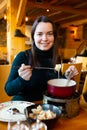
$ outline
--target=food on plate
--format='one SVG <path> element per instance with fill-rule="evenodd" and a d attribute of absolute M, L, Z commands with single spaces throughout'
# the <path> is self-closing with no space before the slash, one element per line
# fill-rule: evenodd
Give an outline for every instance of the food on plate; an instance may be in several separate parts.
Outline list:
<path fill-rule="evenodd" d="M 31 113 L 29 113 L 29 117 L 34 118 L 32 119 L 38 118 L 36 119 L 43 120 L 52 119 L 56 117 L 56 114 L 50 110 L 43 110 L 42 106 L 40 105 L 38 105 L 37 108 L 33 108 L 31 111 L 33 112 Z"/>
<path fill-rule="evenodd" d="M 59 71 L 61 68 L 61 64 L 56 64 L 55 69 L 57 71 Z"/>
<path fill-rule="evenodd" d="M 42 110 L 42 106 L 40 105 L 38 105 L 37 108 L 33 108 L 32 110 L 33 114 L 39 114 Z"/>

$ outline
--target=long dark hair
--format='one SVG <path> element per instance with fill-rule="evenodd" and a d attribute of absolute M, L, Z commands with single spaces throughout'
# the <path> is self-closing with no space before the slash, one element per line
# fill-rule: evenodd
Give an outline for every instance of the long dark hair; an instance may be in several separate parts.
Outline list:
<path fill-rule="evenodd" d="M 34 35 L 37 25 L 41 22 L 48 22 L 52 24 L 53 30 L 54 39 L 53 52 L 53 59 L 52 62 L 54 67 L 57 62 L 58 56 L 58 35 L 57 37 L 58 33 L 57 35 L 57 29 L 53 21 L 51 20 L 46 16 L 39 16 L 35 21 L 33 24 L 31 32 L 32 43 L 31 54 L 31 62 L 33 66 L 39 66 L 39 61 L 38 60 L 36 48 L 34 39 Z"/>

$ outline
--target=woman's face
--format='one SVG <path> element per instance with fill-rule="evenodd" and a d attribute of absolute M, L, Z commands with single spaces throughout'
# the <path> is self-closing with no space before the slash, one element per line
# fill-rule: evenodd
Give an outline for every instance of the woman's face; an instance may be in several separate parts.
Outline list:
<path fill-rule="evenodd" d="M 38 48 L 41 50 L 47 51 L 48 50 L 53 46 L 54 42 L 54 37 L 52 24 L 48 22 L 44 23 L 46 22 L 40 22 L 37 26 L 34 34 L 34 38 L 35 44 L 37 47 Z"/>

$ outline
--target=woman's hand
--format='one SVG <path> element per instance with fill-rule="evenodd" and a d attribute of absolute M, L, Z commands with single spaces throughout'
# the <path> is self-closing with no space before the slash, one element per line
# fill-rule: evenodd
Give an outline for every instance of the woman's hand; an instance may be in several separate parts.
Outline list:
<path fill-rule="evenodd" d="M 20 68 L 19 67 L 18 72 L 19 76 L 25 80 L 28 80 L 26 81 L 30 80 L 30 79 L 32 75 L 32 70 L 31 66 L 23 64 L 22 64 Z"/>
<path fill-rule="evenodd" d="M 69 79 L 73 78 L 74 76 L 78 74 L 78 71 L 74 65 L 71 66 L 67 69 L 65 73 L 65 77 Z"/>

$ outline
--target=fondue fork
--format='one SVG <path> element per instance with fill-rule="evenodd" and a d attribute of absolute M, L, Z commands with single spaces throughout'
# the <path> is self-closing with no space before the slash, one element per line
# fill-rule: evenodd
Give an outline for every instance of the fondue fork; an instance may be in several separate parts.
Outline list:
<path fill-rule="evenodd" d="M 32 69 L 46 69 L 55 70 L 55 68 L 47 67 L 32 67 Z M 15 66 L 13 67 L 19 69 L 21 67 L 19 66 Z"/>
<path fill-rule="evenodd" d="M 47 67 L 32 67 L 35 69 L 46 69 L 55 70 L 55 68 Z"/>

